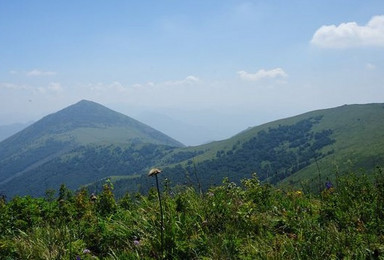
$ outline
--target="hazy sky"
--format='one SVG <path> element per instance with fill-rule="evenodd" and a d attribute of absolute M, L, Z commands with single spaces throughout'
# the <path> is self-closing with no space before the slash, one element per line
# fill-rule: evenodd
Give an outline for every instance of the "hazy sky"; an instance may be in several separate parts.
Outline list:
<path fill-rule="evenodd" d="M 153 121 L 153 125 L 168 133 L 175 122 L 193 130 L 192 136 L 207 135 L 185 142 L 190 144 L 228 137 L 247 127 L 317 109 L 355 103 L 384 102 L 384 0 L 290 0 L 230 1 L 225 0 L 183 1 L 170 0 L 134 1 L 112 1 L 90 0 L 74 1 L 0 0 L 0 125 L 35 120 L 84 99 L 92 100 L 147 123 Z"/>

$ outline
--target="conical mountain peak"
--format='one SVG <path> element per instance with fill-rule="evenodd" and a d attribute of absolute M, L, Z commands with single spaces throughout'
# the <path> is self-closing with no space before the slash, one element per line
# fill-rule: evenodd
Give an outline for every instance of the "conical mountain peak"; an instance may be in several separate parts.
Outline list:
<path fill-rule="evenodd" d="M 120 113 L 114 111 L 104 106 L 94 102 L 85 100 L 80 101 L 57 112 L 46 116 L 30 126 L 0 143 L 0 151 L 8 154 L 34 143 L 41 143 L 41 140 L 64 140 L 74 142 L 81 144 L 100 143 L 121 143 L 128 144 L 133 142 L 138 143 L 145 143 L 162 144 L 177 147 L 183 146 L 181 143 L 154 129 L 134 119 Z"/>
<path fill-rule="evenodd" d="M 56 129 L 58 125 L 63 130 L 68 130 L 68 128 L 87 127 L 105 126 L 118 125 L 123 125 L 129 122 L 133 123 L 134 119 L 114 111 L 104 106 L 94 102 L 85 100 L 82 100 L 77 103 L 44 118 L 45 123 L 53 123 Z"/>
<path fill-rule="evenodd" d="M 45 117 L 18 133 L 0 143 L 0 189 L 11 195 L 26 193 L 28 189 L 34 190 L 34 194 L 41 194 L 42 183 L 55 186 L 63 182 L 72 183 L 72 188 L 76 188 L 80 185 L 95 181 L 99 178 L 105 177 L 113 171 L 117 171 L 121 174 L 127 171 L 132 174 L 146 167 L 153 162 L 148 158 L 159 156 L 156 152 L 183 146 L 182 144 L 162 133 L 138 121 L 92 101 L 83 100 L 77 103 Z M 78 170 L 73 176 L 66 170 L 74 167 Z M 138 156 L 141 158 L 139 164 L 135 161 Z M 96 168 L 93 161 L 97 161 L 99 165 Z M 132 152 L 135 156 L 131 157 Z"/>

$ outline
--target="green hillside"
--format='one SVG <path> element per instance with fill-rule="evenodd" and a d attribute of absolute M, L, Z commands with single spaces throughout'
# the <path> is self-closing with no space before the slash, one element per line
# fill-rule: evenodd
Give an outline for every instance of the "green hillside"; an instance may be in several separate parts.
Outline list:
<path fill-rule="evenodd" d="M 320 127 L 333 129 L 332 138 L 336 140 L 332 147 L 334 153 L 318 160 L 317 164 L 312 164 L 282 181 L 284 183 L 296 184 L 304 180 L 316 178 L 319 172 L 322 177 L 332 176 L 336 173 L 342 173 L 348 171 L 356 171 L 360 169 L 370 172 L 377 166 L 384 166 L 384 104 L 369 104 L 367 105 L 347 105 L 332 109 L 324 110 L 313 112 L 324 115 L 321 125 L 314 128 L 315 131 Z"/>
<path fill-rule="evenodd" d="M 220 184 L 223 178 L 227 177 L 232 181 L 238 182 L 244 178 L 248 178 L 256 172 L 260 180 L 279 185 L 300 185 L 304 182 L 309 183 L 314 179 L 318 180 L 319 176 L 323 181 L 334 176 L 336 172 L 355 171 L 361 168 L 368 173 L 375 169 L 375 166 L 384 166 L 384 104 L 367 104 L 365 105 L 345 105 L 340 107 L 315 111 L 293 117 L 272 122 L 246 130 L 229 139 L 200 146 L 177 149 L 163 157 L 157 166 L 164 168 L 164 177 L 168 179 L 175 184 L 189 184 L 206 188 L 212 185 Z M 146 180 L 143 175 L 140 180 L 132 181 L 120 180 L 116 182 L 117 187 L 128 187 L 135 190 L 137 185 L 142 188 L 146 186 Z"/>
<path fill-rule="evenodd" d="M 30 126 L 0 143 L 0 192 L 12 196 L 18 194 L 43 195 L 46 189 L 56 188 L 62 183 L 68 183 L 70 187 L 75 189 L 84 184 L 114 173 L 117 168 L 119 174 L 132 174 L 153 162 L 154 158 L 162 153 L 154 154 L 159 150 L 168 150 L 175 147 L 182 147 L 183 145 L 162 133 L 129 117 L 111 110 L 97 103 L 84 100 L 55 113 L 47 116 Z M 122 154 L 128 153 L 133 156 L 122 161 L 116 157 L 124 158 Z"/>
<path fill-rule="evenodd" d="M 276 121 L 250 129 L 232 138 L 214 146 L 208 147 L 207 158 L 216 162 L 220 162 L 220 156 L 225 156 L 221 161 L 234 161 L 238 164 L 242 161 L 243 167 L 227 170 L 232 172 L 227 176 L 238 175 L 243 176 L 249 174 L 254 170 L 262 180 L 267 179 L 273 183 L 298 183 L 303 180 L 314 178 L 320 172 L 324 178 L 335 173 L 336 169 L 340 172 L 362 168 L 369 171 L 380 165 L 384 165 L 384 104 L 367 104 L 365 105 L 345 105 L 340 107 L 315 111 L 289 118 Z M 204 165 L 204 153 L 195 159 Z M 238 158 L 234 160 L 232 156 L 228 158 L 227 154 L 234 154 Z M 271 159 L 266 158 L 266 153 L 272 153 Z M 278 163 L 285 165 L 279 168 Z M 304 157 L 309 156 L 309 161 Z"/>
<path fill-rule="evenodd" d="M 250 128 L 226 140 L 193 147 L 183 147 L 180 143 L 137 121 L 92 102 L 82 101 L 74 105 L 44 118 L 21 132 L 0 143 L 0 192 L 12 196 L 19 194 L 43 195 L 46 189 L 57 188 L 62 182 L 72 189 L 76 189 L 82 185 L 88 185 L 90 190 L 97 191 L 106 178 L 112 175 L 116 194 L 121 197 L 126 191 L 135 191 L 146 192 L 153 184 L 146 176 L 147 171 L 154 166 L 164 169 L 160 179 L 166 179 L 171 185 L 192 185 L 199 189 L 205 190 L 214 185 L 219 185 L 225 177 L 237 183 L 255 173 L 261 181 L 279 185 L 306 185 L 310 188 L 316 188 L 314 183 L 324 182 L 338 173 L 357 171 L 361 168 L 367 173 L 384 164 L 384 104 L 346 105 L 340 107 L 314 111 Z"/>

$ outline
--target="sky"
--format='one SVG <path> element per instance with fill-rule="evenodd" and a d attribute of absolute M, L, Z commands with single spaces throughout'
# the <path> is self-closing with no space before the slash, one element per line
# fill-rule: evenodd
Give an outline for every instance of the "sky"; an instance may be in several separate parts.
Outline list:
<path fill-rule="evenodd" d="M 214 140 L 225 139 L 249 127 L 314 110 L 349 104 L 384 103 L 384 0 L 290 0 L 258 0 L 253 1 L 209 0 L 178 1 L 172 0 L 114 1 L 88 0 L 76 1 L 22 0 L 14 1 L 0 0 L 0 125 L 35 121 L 83 99 L 94 101 L 146 123 L 188 145 L 195 145 Z"/>

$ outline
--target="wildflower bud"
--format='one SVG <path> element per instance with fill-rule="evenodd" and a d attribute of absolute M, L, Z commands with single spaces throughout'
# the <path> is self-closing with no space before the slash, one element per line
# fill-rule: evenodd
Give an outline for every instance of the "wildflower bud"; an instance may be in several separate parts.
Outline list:
<path fill-rule="evenodd" d="M 162 172 L 161 171 L 161 170 L 157 168 L 154 168 L 150 170 L 148 174 L 148 176 L 154 176 Z"/>
<path fill-rule="evenodd" d="M 90 197 L 90 199 L 93 203 L 94 202 L 97 200 L 97 197 L 93 192 Z"/>
<path fill-rule="evenodd" d="M 89 254 L 92 252 L 88 249 L 84 249 L 83 252 L 83 254 Z"/>

